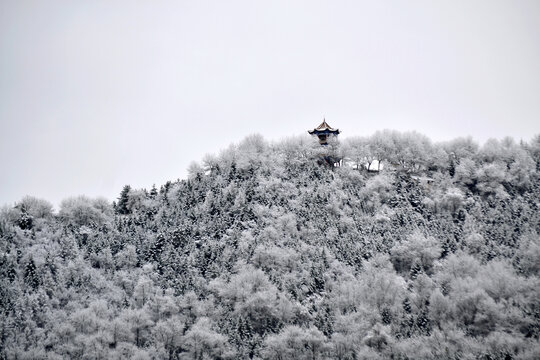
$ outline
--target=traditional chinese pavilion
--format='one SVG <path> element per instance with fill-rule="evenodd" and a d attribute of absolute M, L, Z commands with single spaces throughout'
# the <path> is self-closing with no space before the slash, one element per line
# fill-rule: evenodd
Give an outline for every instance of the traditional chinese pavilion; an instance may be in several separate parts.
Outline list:
<path fill-rule="evenodd" d="M 340 133 L 339 129 L 335 129 L 330 126 L 326 123 L 325 119 L 323 119 L 323 121 L 319 126 L 312 130 L 307 131 L 309 134 L 317 136 L 319 139 L 319 143 L 322 145 L 327 145 L 328 138 L 331 136 L 336 136 Z"/>

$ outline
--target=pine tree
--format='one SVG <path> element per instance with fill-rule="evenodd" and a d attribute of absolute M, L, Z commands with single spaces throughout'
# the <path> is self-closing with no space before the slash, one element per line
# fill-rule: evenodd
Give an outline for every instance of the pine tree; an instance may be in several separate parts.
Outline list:
<path fill-rule="evenodd" d="M 452 177 L 454 177 L 456 168 L 455 162 L 453 157 L 451 157 L 448 169 L 449 175 Z"/>
<path fill-rule="evenodd" d="M 131 188 L 129 185 L 125 185 L 119 196 L 118 201 L 116 205 L 116 212 L 119 214 L 127 214 L 131 213 L 131 212 L 128 206 L 129 198 L 129 194 L 131 190 Z"/>
<path fill-rule="evenodd" d="M 22 205 L 21 211 L 21 215 L 17 222 L 17 225 L 23 230 L 28 230 L 32 229 L 33 225 L 33 220 L 32 216 L 29 215 L 25 207 L 23 206 Z"/>
<path fill-rule="evenodd" d="M 12 282 L 16 279 L 17 275 L 13 262 L 9 262 L 8 267 L 6 271 L 6 276 L 9 281 Z"/>
<path fill-rule="evenodd" d="M 411 268 L 410 272 L 410 276 L 413 280 L 417 278 L 417 277 L 422 271 L 422 267 L 420 263 L 415 261 Z"/>
<path fill-rule="evenodd" d="M 150 194 L 149 194 L 151 198 L 155 198 L 158 194 L 158 192 L 155 184 L 153 184 L 151 191 L 150 189 Z"/>
<path fill-rule="evenodd" d="M 431 333 L 431 322 L 429 318 L 428 308 L 427 306 L 423 308 L 422 309 L 416 319 L 416 327 L 419 333 L 423 335 L 429 336 Z"/>
<path fill-rule="evenodd" d="M 384 307 L 381 311 L 380 313 L 383 324 L 387 325 L 391 324 L 392 320 L 392 315 L 389 308 L 388 307 Z"/>
<path fill-rule="evenodd" d="M 325 284 L 324 273 L 321 269 L 319 265 L 313 265 L 310 270 L 311 284 L 311 291 L 315 293 L 321 293 L 325 288 Z"/>
<path fill-rule="evenodd" d="M 320 310 L 317 314 L 315 318 L 314 324 L 324 335 L 329 337 L 333 334 L 334 330 L 334 316 L 332 311 L 329 305 L 326 303 L 322 305 Z"/>
<path fill-rule="evenodd" d="M 35 290 L 39 287 L 40 283 L 40 281 L 39 277 L 37 273 L 37 269 L 34 261 L 31 257 L 28 263 L 25 268 L 24 275 L 24 279 L 27 284 L 33 289 Z"/>
<path fill-rule="evenodd" d="M 409 297 L 406 297 L 403 301 L 403 308 L 405 312 L 405 313 L 410 314 L 412 311 L 411 303 Z"/>

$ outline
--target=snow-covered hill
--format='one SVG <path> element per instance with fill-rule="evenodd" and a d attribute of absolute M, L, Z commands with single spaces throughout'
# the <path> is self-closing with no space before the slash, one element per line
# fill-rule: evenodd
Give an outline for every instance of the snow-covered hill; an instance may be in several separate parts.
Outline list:
<path fill-rule="evenodd" d="M 540 237 L 540 184 L 539 180 L 540 136 L 528 144 L 516 144 L 510 139 L 490 141 L 480 148 L 468 138 L 437 145 L 417 133 L 381 132 L 367 138 L 351 138 L 322 147 L 307 138 L 292 138 L 271 145 L 259 136 L 251 136 L 218 155 L 211 155 L 190 167 L 190 178 L 148 190 L 125 187 L 114 206 L 103 199 L 73 198 L 65 200 L 56 214 L 48 202 L 27 196 L 14 207 L 5 207 L 0 215 L 0 359 L 220 359 L 253 358 L 276 359 L 429 359 L 433 358 L 480 359 L 540 358 Z M 327 156 L 344 157 L 351 166 L 332 167 L 322 160 Z M 367 164 L 382 162 L 382 172 L 367 172 Z"/>

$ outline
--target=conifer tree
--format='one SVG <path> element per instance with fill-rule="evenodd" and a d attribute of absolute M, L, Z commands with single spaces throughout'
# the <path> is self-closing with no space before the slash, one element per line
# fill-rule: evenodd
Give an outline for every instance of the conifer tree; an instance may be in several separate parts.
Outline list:
<path fill-rule="evenodd" d="M 24 275 L 25 282 L 34 290 L 36 290 L 39 286 L 40 282 L 39 275 L 38 277 L 36 266 L 34 261 L 31 257 L 29 261 L 25 268 Z"/>
<path fill-rule="evenodd" d="M 158 192 L 155 184 L 154 183 L 151 189 L 149 194 L 151 198 L 155 198 L 158 194 Z"/>
<path fill-rule="evenodd" d="M 33 224 L 33 220 L 32 216 L 28 213 L 25 206 L 23 205 L 21 209 L 21 215 L 17 223 L 19 227 L 23 230 L 28 230 L 32 229 Z"/>
<path fill-rule="evenodd" d="M 129 194 L 131 190 L 131 189 L 130 185 L 125 185 L 122 190 L 118 199 L 118 201 L 116 205 L 116 212 L 119 214 L 124 214 L 122 215 L 128 214 L 131 212 L 128 206 L 129 198 Z"/>

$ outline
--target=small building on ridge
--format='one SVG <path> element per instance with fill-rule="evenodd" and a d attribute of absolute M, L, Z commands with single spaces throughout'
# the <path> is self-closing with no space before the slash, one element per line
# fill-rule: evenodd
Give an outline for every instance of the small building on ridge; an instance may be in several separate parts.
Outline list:
<path fill-rule="evenodd" d="M 323 119 L 323 121 L 319 126 L 312 130 L 308 130 L 308 133 L 312 135 L 317 136 L 319 139 L 319 143 L 322 145 L 327 145 L 328 143 L 328 138 L 331 136 L 336 136 L 340 133 L 339 129 L 335 129 L 330 126 L 326 123 L 325 119 Z"/>

